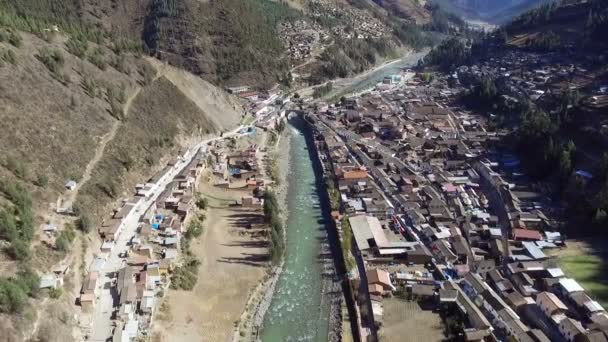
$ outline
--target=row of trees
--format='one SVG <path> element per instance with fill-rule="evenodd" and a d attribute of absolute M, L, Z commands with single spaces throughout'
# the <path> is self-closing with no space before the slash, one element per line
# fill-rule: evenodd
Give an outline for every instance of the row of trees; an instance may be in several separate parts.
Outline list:
<path fill-rule="evenodd" d="M 193 240 L 201 236 L 204 232 L 204 222 L 206 218 L 203 211 L 206 209 L 208 204 L 206 199 L 202 195 L 197 193 L 196 198 L 196 205 L 199 210 L 194 217 L 191 218 L 181 241 L 181 248 L 183 255 L 183 260 L 181 265 L 175 268 L 171 276 L 171 288 L 176 289 L 180 289 L 189 291 L 193 290 L 198 280 L 198 269 L 201 264 L 197 257 L 192 254 L 190 247 L 192 240 Z"/>
<path fill-rule="evenodd" d="M 285 250 L 285 242 L 283 224 L 280 215 L 280 207 L 274 192 L 269 190 L 264 193 L 264 204 L 263 209 L 265 218 L 268 223 L 270 223 L 270 247 L 269 249 L 271 262 L 276 265 L 280 262 Z"/>

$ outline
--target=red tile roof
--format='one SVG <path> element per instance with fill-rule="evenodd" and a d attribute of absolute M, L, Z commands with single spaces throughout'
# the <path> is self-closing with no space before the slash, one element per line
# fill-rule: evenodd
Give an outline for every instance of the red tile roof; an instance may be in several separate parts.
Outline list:
<path fill-rule="evenodd" d="M 542 234 L 538 231 L 534 230 L 520 229 L 513 229 L 512 233 L 513 237 L 513 239 L 518 240 L 518 239 L 531 240 L 541 240 L 543 239 Z"/>

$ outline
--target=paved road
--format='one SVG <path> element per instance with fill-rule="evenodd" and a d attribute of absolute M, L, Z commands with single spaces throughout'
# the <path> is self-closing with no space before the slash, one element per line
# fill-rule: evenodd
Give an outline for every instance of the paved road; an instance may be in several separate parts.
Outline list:
<path fill-rule="evenodd" d="M 113 273 L 118 271 L 123 265 L 123 259 L 118 257 L 130 248 L 126 245 L 136 233 L 140 216 L 149 208 L 172 180 L 176 177 L 179 172 L 191 162 L 199 150 L 206 152 L 207 144 L 210 142 L 235 136 L 242 135 L 241 130 L 246 126 L 240 126 L 235 129 L 227 133 L 223 134 L 223 136 L 205 140 L 187 151 L 173 167 L 155 183 L 152 189 L 151 194 L 147 199 L 143 198 L 135 205 L 129 214 L 125 217 L 121 223 L 121 232 L 116 242 L 114 247 L 110 253 L 98 279 L 98 294 L 92 319 L 91 333 L 89 335 L 89 341 L 105 341 L 112 336 L 112 314 L 116 303 L 117 305 L 118 298 L 115 287 L 111 287 L 112 277 Z"/>

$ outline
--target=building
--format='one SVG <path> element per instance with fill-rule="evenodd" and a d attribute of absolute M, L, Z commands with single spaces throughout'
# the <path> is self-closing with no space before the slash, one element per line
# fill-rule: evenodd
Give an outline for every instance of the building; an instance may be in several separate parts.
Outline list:
<path fill-rule="evenodd" d="M 586 330 L 583 327 L 580 322 L 568 317 L 565 317 L 559 322 L 558 327 L 560 334 L 568 341 L 573 341 L 580 334 L 584 334 Z"/>
<path fill-rule="evenodd" d="M 371 287 L 375 285 L 378 285 L 382 287 L 383 293 L 396 290 L 396 288 L 391 284 L 390 276 L 388 272 L 380 269 L 373 269 L 366 272 L 368 284 Z"/>
<path fill-rule="evenodd" d="M 568 307 L 554 294 L 550 292 L 540 292 L 536 298 L 536 302 L 540 308 L 547 317 L 550 317 L 556 314 L 564 313 L 568 311 Z"/>

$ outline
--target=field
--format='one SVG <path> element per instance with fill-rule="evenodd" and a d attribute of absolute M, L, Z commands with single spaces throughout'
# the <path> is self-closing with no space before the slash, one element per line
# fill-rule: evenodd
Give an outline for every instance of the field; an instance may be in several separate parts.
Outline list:
<path fill-rule="evenodd" d="M 401 341 L 405 342 L 412 341 L 440 341 L 444 339 L 443 328 L 440 316 L 430 310 L 422 309 L 418 303 L 413 301 L 408 301 L 394 297 L 384 299 L 383 303 L 384 307 L 384 316 L 383 325 L 380 330 L 380 339 L 386 341 Z"/>
<path fill-rule="evenodd" d="M 251 319 L 252 315 L 246 308 L 247 301 L 254 288 L 267 277 L 268 255 L 267 229 L 266 225 L 256 226 L 264 221 L 262 209 L 246 208 L 234 205 L 242 196 L 251 194 L 251 190 L 234 188 L 228 189 L 217 188 L 212 185 L 217 179 L 210 172 L 203 174 L 198 190 L 208 201 L 203 235 L 192 243 L 190 248 L 192 252 L 201 262 L 198 271 L 198 281 L 192 291 L 170 290 L 161 307 L 154 331 L 154 341 L 223 341 L 232 340 L 237 322 Z M 264 134 L 238 139 L 236 143 L 237 149 L 245 147 L 264 140 Z"/>
<path fill-rule="evenodd" d="M 571 277 L 579 282 L 591 297 L 598 301 L 604 306 L 608 305 L 608 275 L 606 275 L 606 264 L 604 260 L 608 255 L 606 250 L 590 246 L 587 242 L 581 241 L 568 242 L 568 247 L 557 252 L 557 262 L 567 276 Z"/>

